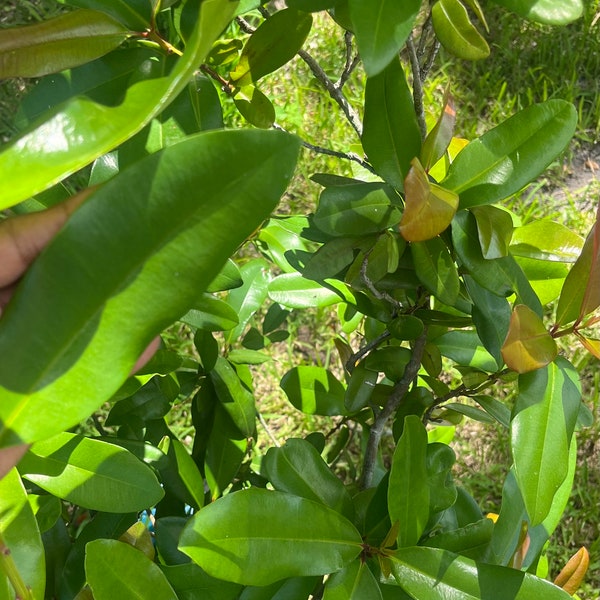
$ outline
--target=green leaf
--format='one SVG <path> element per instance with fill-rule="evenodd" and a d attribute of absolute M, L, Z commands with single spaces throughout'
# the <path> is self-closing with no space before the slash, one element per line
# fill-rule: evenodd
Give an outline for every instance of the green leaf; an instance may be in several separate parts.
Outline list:
<path fill-rule="evenodd" d="M 480 244 L 484 259 L 490 259 L 499 258 L 507 256 L 513 229 L 512 218 L 508 212 L 493 206 L 486 205 L 482 206 L 476 206 L 471 209 L 471 213 L 475 216 Z"/>
<path fill-rule="evenodd" d="M 75 98 L 57 107 L 45 121 L 35 125 L 13 141 L 0 152 L 0 172 L 11 174 L 0 180 L 0 210 L 13 205 L 51 186 L 121 144 L 143 128 L 185 88 L 189 80 L 210 49 L 212 43 L 230 21 L 236 4 L 226 0 L 205 0 L 200 6 L 200 13 L 194 34 L 188 42 L 185 52 L 168 76 L 139 82 L 130 87 L 124 100 L 119 105 L 111 106 L 96 103 L 85 97 Z M 44 165 L 32 172 L 30 164 Z"/>
<path fill-rule="evenodd" d="M 426 459 L 427 453 L 427 433 L 419 418 L 413 414 L 404 418 L 404 428 L 393 455 L 390 476 L 388 494 L 388 508 L 391 522 L 399 524 L 397 541 L 399 547 L 412 546 L 416 545 L 424 530 L 429 518 L 429 506 L 430 490 L 428 482 Z"/>
<path fill-rule="evenodd" d="M 361 142 L 370 162 L 381 177 L 396 188 L 402 190 L 404 186 L 404 180 L 409 170 L 411 160 L 420 154 L 421 146 L 421 137 L 411 93 L 407 83 L 403 68 L 399 60 L 394 60 L 384 71 L 367 79 L 365 90 L 364 122 Z M 374 15 L 374 6 L 361 4 L 361 11 L 367 9 L 370 15 Z M 404 7 L 410 3 L 400 3 Z M 393 3 L 388 1 L 388 6 Z"/>
<path fill-rule="evenodd" d="M 416 273 L 419 280 L 435 297 L 448 306 L 454 306 L 459 296 L 460 284 L 458 272 L 454 261 L 446 245 L 442 239 L 438 237 L 422 242 L 413 242 L 410 247 Z"/>
<path fill-rule="evenodd" d="M 61 71 L 93 60 L 113 50 L 133 34 L 120 23 L 102 12 L 82 9 L 67 13 L 37 24 L 0 30 L 0 77 L 37 77 Z"/>
<path fill-rule="evenodd" d="M 556 322 L 560 326 L 575 320 L 579 321 L 592 312 L 600 305 L 600 206 L 597 212 L 596 221 L 585 241 L 581 254 L 571 269 L 563 285 L 558 304 Z"/>
<path fill-rule="evenodd" d="M 150 341 L 167 325 L 187 311 L 238 245 L 274 207 L 292 172 L 299 142 L 280 132 L 234 131 L 202 133 L 137 163 L 106 184 L 77 211 L 28 272 L 0 321 L 0 355 L 8 357 L 0 363 L 0 445 L 43 438 L 77 423 L 117 391 Z M 63 290 L 69 289 L 72 303 L 64 303 Z M 236 161 L 236 176 L 232 180 L 229 164 Z M 141 229 L 137 221 L 142 216 L 147 226 Z"/>
<path fill-rule="evenodd" d="M 550 512 L 555 494 L 567 476 L 569 464 L 569 449 L 580 406 L 581 392 L 577 373 L 568 361 L 560 357 L 546 367 L 519 377 L 519 392 L 514 409 L 514 414 L 511 424 L 511 444 L 516 476 L 533 527 L 542 522 Z"/>
<path fill-rule="evenodd" d="M 210 377 L 222 406 L 231 418 L 236 427 L 244 437 L 253 437 L 255 430 L 256 410 L 254 397 L 241 380 L 233 366 L 226 359 L 219 357 L 210 373 Z"/>
<path fill-rule="evenodd" d="M 26 479 L 52 494 L 90 509 L 109 512 L 122 512 L 139 511 L 158 502 L 164 493 L 152 470 L 126 450 L 115 445 L 65 432 L 33 445 L 19 464 L 20 473 Z"/>
<path fill-rule="evenodd" d="M 437 442 L 433 442 L 427 444 L 426 456 L 427 482 L 430 490 L 429 497 L 429 506 L 430 514 L 434 514 L 447 509 L 455 504 L 457 497 L 457 489 L 454 483 L 452 475 L 452 468 L 456 460 L 455 452 L 448 445 Z"/>
<path fill-rule="evenodd" d="M 161 569 L 177 595 L 178 600 L 197 600 L 200 598 L 203 600 L 237 600 L 241 591 L 241 586 L 237 584 L 216 579 L 210 576 L 199 567 L 192 563 L 187 564 L 170 565 L 161 565 Z"/>
<path fill-rule="evenodd" d="M 583 4 L 581 0 L 492 0 L 497 4 L 506 8 L 521 16 L 533 21 L 550 25 L 565 25 L 577 19 L 582 15 L 583 9 Z"/>
<path fill-rule="evenodd" d="M 240 113 L 248 122 L 256 127 L 264 129 L 269 129 L 275 121 L 276 116 L 274 107 L 268 97 L 255 87 L 250 84 L 241 88 L 239 92 L 234 97 L 234 102 Z"/>
<path fill-rule="evenodd" d="M 198 509 L 204 505 L 204 483 L 203 478 L 196 464 L 185 447 L 178 439 L 166 437 L 165 443 L 161 442 L 161 450 L 168 456 L 170 463 L 170 468 L 174 470 L 185 488 L 186 492 L 186 500 L 193 508 Z"/>
<path fill-rule="evenodd" d="M 207 506 L 194 515 L 182 533 L 179 548 L 212 576 L 245 585 L 267 585 L 275 581 L 289 577 L 327 574 L 342 569 L 358 556 L 362 548 L 361 535 L 348 520 L 323 504 L 284 493 L 254 488 L 230 494 Z"/>
<path fill-rule="evenodd" d="M 350 495 L 340 480 L 334 475 L 313 445 L 303 439 L 289 438 L 283 447 L 269 449 L 262 461 L 261 473 L 271 482 L 276 490 L 299 496 L 322 503 L 349 518 L 353 518 L 354 511 Z"/>
<path fill-rule="evenodd" d="M 204 471 L 213 501 L 221 495 L 233 481 L 241 466 L 246 455 L 248 447 L 248 441 L 234 425 L 230 417 L 221 407 L 217 406 L 212 427 L 208 439 L 204 461 Z"/>
<path fill-rule="evenodd" d="M 545 219 L 530 222 L 523 226 L 515 228 L 510 243 L 510 252 L 514 256 L 547 261 L 572 263 L 576 261 L 583 247 L 583 241 L 580 236 L 564 225 Z"/>
<path fill-rule="evenodd" d="M 26 491 L 16 469 L 11 469 L 0 481 L 0 543 L 4 543 L 10 554 L 2 557 L 2 561 L 12 561 L 26 586 L 28 586 L 35 598 L 44 598 L 46 579 L 44 548 L 38 525 L 28 500 Z M 6 576 L 6 570 L 2 568 L 0 574 L 0 598 L 8 600 L 15 597 L 15 591 Z M 6 553 L 5 547 L 1 552 Z"/>
<path fill-rule="evenodd" d="M 577 113 L 573 105 L 563 100 L 554 99 L 528 107 L 470 143 L 461 151 L 452 163 L 442 185 L 460 195 L 460 209 L 482 204 L 490 204 L 509 197 L 538 176 L 564 149 L 574 134 L 577 121 Z"/>
<path fill-rule="evenodd" d="M 297 271 L 291 266 L 286 257 L 288 251 L 298 250 L 307 251 L 306 245 L 300 235 L 300 232 L 306 224 L 306 217 L 290 217 L 283 219 L 270 219 L 266 226 L 262 227 L 258 235 L 258 239 L 261 245 L 261 250 L 285 273 Z"/>
<path fill-rule="evenodd" d="M 471 313 L 478 336 L 486 349 L 491 354 L 498 365 L 503 363 L 501 349 L 508 333 L 511 316 L 511 309 L 507 300 L 482 287 L 468 275 L 463 276 L 466 288 L 474 304 Z"/>
<path fill-rule="evenodd" d="M 52 528 L 61 516 L 62 512 L 62 503 L 58 497 L 47 495 L 37 495 L 29 493 L 28 500 L 35 515 L 40 533 L 44 533 Z"/>
<path fill-rule="evenodd" d="M 344 401 L 345 393 L 344 387 L 334 375 L 326 369 L 321 367 L 301 365 L 293 368 L 284 375 L 280 384 L 293 406 L 307 414 L 330 415 L 346 415 L 346 410 Z"/>
<path fill-rule="evenodd" d="M 361 0 L 349 0 L 349 7 L 350 15 L 360 54 L 368 76 L 375 76 L 387 67 L 404 45 L 413 27 L 421 5 L 420 0 L 406 0 L 399 2 L 392 0 L 376 0 L 366 3 Z"/>
<path fill-rule="evenodd" d="M 546 366 L 557 356 L 558 350 L 557 344 L 548 331 L 539 316 L 524 305 L 516 305 L 512 313 L 507 336 L 501 349 L 503 360 L 509 368 L 519 373 L 525 373 Z"/>
<path fill-rule="evenodd" d="M 452 221 L 458 207 L 458 197 L 455 193 L 430 182 L 427 174 L 416 156 L 411 162 L 411 167 L 404 181 L 405 199 L 405 206 L 399 228 L 401 235 L 408 241 L 416 242 L 430 240 L 445 231 Z"/>
<path fill-rule="evenodd" d="M 364 361 L 356 366 L 352 371 L 345 394 L 345 405 L 349 412 L 356 412 L 368 405 L 370 399 L 378 378 L 378 372 L 367 368 Z"/>
<path fill-rule="evenodd" d="M 248 86 L 257 81 L 262 77 L 278 69 L 292 59 L 301 48 L 312 26 L 312 16 L 308 13 L 289 8 L 275 13 L 263 22 L 250 37 L 243 48 L 238 65 L 230 74 L 231 82 L 238 87 Z"/>
<path fill-rule="evenodd" d="M 449 358 L 459 365 L 471 367 L 488 372 L 496 372 L 499 366 L 491 355 L 483 346 L 476 332 L 472 331 L 450 331 L 436 338 L 433 342 L 438 348 L 442 355 Z"/>
<path fill-rule="evenodd" d="M 475 560 L 484 558 L 484 554 L 491 540 L 494 528 L 494 524 L 491 519 L 485 518 L 457 529 L 437 534 L 425 540 L 424 545 L 428 547 L 438 548 L 459 554 Z"/>
<path fill-rule="evenodd" d="M 382 597 L 378 582 L 365 562 L 356 560 L 342 570 L 331 575 L 326 582 L 324 590 L 323 600 L 382 600 Z"/>
<path fill-rule="evenodd" d="M 330 280 L 324 282 L 327 286 L 303 277 L 301 273 L 288 273 L 275 277 L 268 285 L 268 295 L 270 299 L 286 307 L 292 308 L 327 307 L 344 301 L 354 302 L 354 297 L 343 283 Z"/>
<path fill-rule="evenodd" d="M 437 37 L 446 50 L 460 59 L 469 60 L 480 60 L 488 57 L 490 53 L 488 44 L 470 20 L 467 10 L 460 0 L 439 0 L 433 5 L 431 13 L 433 26 Z"/>
<path fill-rule="evenodd" d="M 142 598 L 152 598 L 156 600 L 177 600 L 177 596 L 157 564 L 150 560 L 141 552 L 128 544 L 116 540 L 99 539 L 89 542 L 86 547 L 85 568 L 87 581 L 91 588 L 95 600 L 113 600 L 117 597 L 123 600 L 138 600 Z"/>
<path fill-rule="evenodd" d="M 371 233 L 377 233 L 398 223 L 402 217 L 399 207 L 394 204 L 394 194 L 390 187 L 380 183 L 360 183 L 326 188 L 321 194 L 318 207 L 313 217 L 313 224 L 323 232 L 336 237 L 345 236 L 361 236 Z"/>
<path fill-rule="evenodd" d="M 387 378 L 394 382 L 399 381 L 402 377 L 406 368 L 412 357 L 412 353 L 408 348 L 400 346 L 385 346 L 371 351 L 365 361 L 365 367 L 376 372 L 383 372 Z"/>
<path fill-rule="evenodd" d="M 58 0 L 59 2 L 70 5 L 102 11 L 131 28 L 137 31 L 143 31 L 151 26 L 151 6 L 149 0 L 111 0 L 109 3 L 104 0 Z"/>
<path fill-rule="evenodd" d="M 475 562 L 444 550 L 429 548 L 401 548 L 391 557 L 393 574 L 399 585 L 414 598 L 433 600 L 446 600 L 450 599 L 473 600 L 481 598 L 499 600 L 531 600 L 535 598 L 543 598 L 547 600 L 567 600 L 571 597 L 565 592 L 549 582 L 518 570 Z"/>
<path fill-rule="evenodd" d="M 243 282 L 241 274 L 239 269 L 233 260 L 229 259 L 227 261 L 219 273 L 209 285 L 206 290 L 208 293 L 212 293 L 234 289 L 242 286 Z"/>
<path fill-rule="evenodd" d="M 498 422 L 507 428 L 510 426 L 510 415 L 511 417 L 510 409 L 503 403 L 491 396 L 476 395 L 472 397 L 481 407 L 484 410 Z"/>
<path fill-rule="evenodd" d="M 427 172 L 434 165 L 445 155 L 453 136 L 456 118 L 456 114 L 453 99 L 447 87 L 444 97 L 444 102 L 441 114 L 435 125 L 428 134 L 422 145 L 420 157 L 420 161 Z"/>
<path fill-rule="evenodd" d="M 229 330 L 238 325 L 238 316 L 234 309 L 226 302 L 210 294 L 203 294 L 200 299 L 195 303 L 194 308 L 180 318 L 181 321 L 197 329 L 203 329 L 207 331 L 224 331 Z"/>

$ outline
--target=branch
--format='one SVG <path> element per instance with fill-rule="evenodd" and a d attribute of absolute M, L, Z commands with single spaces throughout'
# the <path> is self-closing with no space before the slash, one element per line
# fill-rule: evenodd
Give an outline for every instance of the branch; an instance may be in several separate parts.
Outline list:
<path fill-rule="evenodd" d="M 413 102 L 422 139 L 424 140 L 427 134 L 427 130 L 425 118 L 423 99 L 423 90 L 420 67 L 416 49 L 411 35 L 409 35 L 407 42 L 407 46 L 413 78 Z"/>
<path fill-rule="evenodd" d="M 357 112 L 352 108 L 339 87 L 334 84 L 320 65 L 309 53 L 304 50 L 299 50 L 298 55 L 309 67 L 316 78 L 325 88 L 328 92 L 330 96 L 341 108 L 349 122 L 359 136 L 362 136 L 362 124 Z"/>
<path fill-rule="evenodd" d="M 373 340 L 361 348 L 349 358 L 346 362 L 345 366 L 346 370 L 351 374 L 354 369 L 358 361 L 364 356 L 369 353 L 372 349 L 377 347 L 391 335 L 389 331 L 386 330 L 381 334 Z"/>
<path fill-rule="evenodd" d="M 346 30 L 344 37 L 346 48 L 346 57 L 344 69 L 338 81 L 334 84 L 337 89 L 341 90 L 354 70 L 360 62 L 360 58 L 358 54 L 353 57 L 352 54 L 353 47 L 352 46 L 352 40 L 353 34 Z"/>
<path fill-rule="evenodd" d="M 402 399 L 408 391 L 410 386 L 417 376 L 427 340 L 427 329 L 425 329 L 414 345 L 411 358 L 401 379 L 395 385 L 383 409 L 377 413 L 369 434 L 362 473 L 359 487 L 364 490 L 371 487 L 380 443 L 384 428 L 389 418 L 397 411 Z"/>
<path fill-rule="evenodd" d="M 318 153 L 344 159 L 350 160 L 357 163 L 362 167 L 374 174 L 376 173 L 372 166 L 367 162 L 354 153 L 346 153 L 333 150 L 320 146 L 314 145 L 306 141 L 301 139 L 301 143 L 303 147 Z M 282 131 L 287 132 L 284 128 L 277 124 L 273 124 L 273 128 Z"/>
<path fill-rule="evenodd" d="M 384 291 L 379 291 L 375 286 L 368 276 L 367 272 L 368 264 L 368 259 L 372 249 L 366 252 L 360 270 L 360 274 L 362 279 L 373 296 L 379 300 L 384 300 L 390 303 L 395 308 L 400 310 L 404 308 L 402 304 L 391 295 Z"/>

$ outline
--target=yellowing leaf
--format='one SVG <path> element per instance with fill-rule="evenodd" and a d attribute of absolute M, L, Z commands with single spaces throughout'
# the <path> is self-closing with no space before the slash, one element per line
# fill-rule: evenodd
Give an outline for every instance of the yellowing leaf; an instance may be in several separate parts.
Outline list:
<path fill-rule="evenodd" d="M 138 521 L 130 527 L 120 536 L 119 540 L 130 545 L 144 553 L 150 560 L 154 560 L 155 554 L 154 546 L 150 532 L 142 522 Z"/>
<path fill-rule="evenodd" d="M 554 584 L 562 588 L 569 594 L 574 595 L 581 583 L 589 567 L 589 554 L 586 548 L 582 547 L 576 554 L 571 557 L 554 581 Z"/>
<path fill-rule="evenodd" d="M 519 373 L 525 373 L 542 367 L 550 363 L 557 356 L 557 348 L 556 343 L 546 329 L 540 317 L 526 305 L 517 305 L 512 314 L 506 339 L 501 350 L 504 361 L 509 368 Z"/>
<path fill-rule="evenodd" d="M 578 333 L 577 336 L 584 347 L 594 356 L 600 360 L 600 340 L 585 337 Z"/>
<path fill-rule="evenodd" d="M 400 232 L 405 239 L 412 242 L 424 241 L 434 238 L 447 228 L 455 215 L 458 205 L 458 195 L 435 184 L 430 182 L 426 173 L 418 159 L 414 158 L 411 162 L 411 167 L 404 182 L 405 196 L 405 209 L 399 227 Z"/>

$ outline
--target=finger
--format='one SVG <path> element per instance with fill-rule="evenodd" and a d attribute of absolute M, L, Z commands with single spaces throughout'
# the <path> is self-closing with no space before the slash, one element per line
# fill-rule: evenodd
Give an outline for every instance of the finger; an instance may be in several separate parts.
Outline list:
<path fill-rule="evenodd" d="M 0 479 L 2 479 L 20 460 L 30 447 L 27 443 L 15 446 L 11 446 L 6 448 L 0 449 Z"/>
<path fill-rule="evenodd" d="M 138 371 L 151 359 L 159 348 L 161 341 L 160 337 L 156 337 L 149 345 L 142 354 L 139 358 L 132 370 L 131 375 L 135 374 Z"/>
<path fill-rule="evenodd" d="M 41 251 L 56 234 L 74 211 L 90 194 L 96 188 L 88 188 L 69 199 L 46 210 L 16 217 L 0 222 L 0 255 L 3 259 L 0 263 L 0 288 L 6 287 L 17 281 Z"/>

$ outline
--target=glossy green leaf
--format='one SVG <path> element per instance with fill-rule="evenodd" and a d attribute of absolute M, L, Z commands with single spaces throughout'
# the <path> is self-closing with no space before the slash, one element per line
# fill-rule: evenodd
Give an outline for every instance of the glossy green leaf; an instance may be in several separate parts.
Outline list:
<path fill-rule="evenodd" d="M 545 520 L 552 506 L 554 496 L 567 476 L 569 463 L 569 449 L 580 406 L 581 391 L 577 373 L 568 361 L 560 357 L 546 367 L 520 376 L 519 381 L 519 393 L 514 409 L 514 414 L 511 426 L 511 443 L 516 475 L 531 522 L 534 526 Z"/>
<path fill-rule="evenodd" d="M 300 234 L 306 223 L 306 217 L 291 217 L 283 219 L 272 219 L 259 231 L 258 238 L 261 248 L 284 273 L 295 272 L 295 268 L 291 266 L 286 257 L 286 252 L 296 250 L 307 251 L 306 245 Z"/>
<path fill-rule="evenodd" d="M 411 252 L 417 276 L 426 289 L 447 306 L 453 306 L 457 301 L 460 289 L 460 282 L 458 272 L 454 261 L 444 241 L 440 237 L 421 242 L 415 242 L 411 244 Z"/>
<path fill-rule="evenodd" d="M 476 206 L 470 209 L 476 220 L 479 240 L 483 256 L 486 259 L 500 258 L 508 255 L 508 251 L 513 229 L 512 218 L 508 212 L 494 206 L 486 205 L 482 206 Z"/>
<path fill-rule="evenodd" d="M 324 282 L 327 286 L 303 277 L 300 273 L 288 273 L 275 277 L 268 285 L 268 295 L 273 301 L 290 308 L 324 307 L 347 301 L 354 301 L 353 295 L 343 283 L 332 280 Z"/>
<path fill-rule="evenodd" d="M 443 549 L 476 560 L 483 559 L 486 550 L 491 540 L 494 527 L 494 524 L 491 519 L 486 518 L 454 530 L 440 533 L 425 540 L 424 545 L 428 547 Z"/>
<path fill-rule="evenodd" d="M 83 9 L 73 11 L 33 25 L 0 30 L 0 77 L 37 77 L 61 71 L 93 60 L 113 50 L 133 33 L 120 23 L 102 12 Z"/>
<path fill-rule="evenodd" d="M 243 48 L 238 65 L 230 74 L 231 81 L 238 87 L 248 86 L 257 81 L 262 77 L 276 70 L 292 59 L 301 48 L 312 26 L 312 16 L 308 13 L 289 8 L 275 13 L 262 23 L 250 37 Z"/>
<path fill-rule="evenodd" d="M 342 570 L 330 576 L 325 584 L 323 600 L 382 600 L 382 597 L 378 582 L 365 562 L 356 560 Z"/>
<path fill-rule="evenodd" d="M 288 494 L 254 488 L 230 494 L 207 506 L 193 516 L 180 538 L 180 548 L 212 576 L 229 581 L 250 585 L 265 585 L 287 577 L 317 575 L 322 575 L 340 570 L 359 555 L 362 541 L 360 534 L 348 520 L 323 504 Z"/>
<path fill-rule="evenodd" d="M 554 99 L 526 108 L 470 143 L 461 151 L 452 163 L 442 186 L 459 194 L 461 208 L 497 202 L 513 194 L 535 178 L 564 150 L 574 133 L 577 121 L 577 113 L 573 105 L 563 100 Z"/>
<path fill-rule="evenodd" d="M 456 253 L 463 268 L 480 286 L 497 295 L 506 297 L 515 292 L 518 302 L 526 305 L 541 317 L 543 312 L 541 303 L 521 269 L 512 256 L 506 256 L 501 258 L 488 260 L 483 257 L 478 235 L 476 220 L 468 211 L 458 211 L 452 223 L 452 239 Z"/>
<path fill-rule="evenodd" d="M 558 350 L 556 343 L 537 314 L 524 305 L 516 305 L 512 313 L 507 336 L 501 350 L 504 361 L 509 368 L 519 373 L 525 373 L 546 366 L 557 356 Z"/>
<path fill-rule="evenodd" d="M 399 524 L 397 541 L 399 547 L 412 546 L 416 545 L 424 530 L 429 518 L 429 504 L 430 490 L 428 482 L 426 461 L 427 453 L 427 433 L 419 418 L 413 414 L 405 418 L 402 435 L 398 441 L 392 460 L 388 493 L 388 508 L 391 522 Z"/>
<path fill-rule="evenodd" d="M 415 340 L 424 332 L 424 325 L 422 321 L 413 315 L 400 315 L 388 324 L 388 330 L 393 337 L 400 340 Z"/>
<path fill-rule="evenodd" d="M 430 490 L 429 497 L 429 509 L 431 514 L 437 513 L 451 507 L 456 502 L 457 496 L 457 489 L 454 483 L 452 475 L 452 469 L 456 459 L 455 453 L 448 445 L 437 442 L 432 442 L 427 444 L 426 456 L 427 482 Z"/>
<path fill-rule="evenodd" d="M 340 415 L 347 414 L 344 401 L 345 391 L 344 386 L 330 371 L 321 367 L 301 365 L 293 368 L 285 374 L 281 381 L 281 387 L 294 407 L 307 414 L 332 415 Z"/>
<path fill-rule="evenodd" d="M 151 12 L 151 6 L 149 0 L 110 0 L 110 3 L 103 0 L 58 0 L 59 2 L 84 8 L 102 11 L 110 15 L 115 19 L 138 31 L 143 31 L 150 26 Z"/>
<path fill-rule="evenodd" d="M 217 406 L 212 427 L 208 438 L 204 460 L 204 469 L 206 480 L 210 490 L 213 501 L 223 494 L 238 472 L 248 450 L 248 440 L 233 423 L 230 417 L 223 408 Z"/>
<path fill-rule="evenodd" d="M 147 158 L 120 174 L 95 193 L 74 215 L 27 274 L 0 322 L 0 353 L 11 357 L 0 364 L 0 417 L 2 421 L 1 445 L 44 438 L 78 422 L 113 394 L 124 381 L 144 348 L 164 327 L 187 311 L 233 251 L 273 208 L 291 175 L 298 147 L 297 140 L 279 132 L 233 131 L 202 134 Z M 235 193 L 228 165 L 234 159 L 237 165 Z M 73 303 L 65 303 L 61 292 L 70 288 Z M 140 229 L 137 220 L 142 214 L 149 227 Z"/>
<path fill-rule="evenodd" d="M 246 437 L 252 437 L 255 430 L 256 411 L 254 397 L 249 389 L 244 385 L 233 366 L 226 359 L 219 357 L 210 373 L 210 377 L 222 406 L 229 415 L 237 428 Z"/>
<path fill-rule="evenodd" d="M 44 594 L 46 579 L 44 547 L 37 522 L 27 498 L 27 494 L 17 470 L 13 469 L 0 480 L 0 542 L 4 543 L 9 552 L 9 556 L 3 556 L 2 560 L 12 561 L 26 586 L 30 588 L 35 598 L 42 598 Z M 15 597 L 15 592 L 2 567 L 0 574 L 0 598 L 8 600 Z"/>
<path fill-rule="evenodd" d="M 473 367 L 488 372 L 496 372 L 499 367 L 492 355 L 484 348 L 476 332 L 472 331 L 451 331 L 436 338 L 434 342 L 442 355 L 448 357 L 459 365 Z"/>
<path fill-rule="evenodd" d="M 170 462 L 170 467 L 175 470 L 178 476 L 185 487 L 187 492 L 187 501 L 193 508 L 198 509 L 204 505 L 204 483 L 203 478 L 196 464 L 183 444 L 178 439 L 166 437 L 165 444 L 161 443 L 161 450 L 166 453 Z"/>
<path fill-rule="evenodd" d="M 374 371 L 384 373 L 388 379 L 395 382 L 400 380 L 404 373 L 405 369 L 412 357 L 411 351 L 406 347 L 390 345 L 371 351 L 365 361 L 365 367 Z"/>
<path fill-rule="evenodd" d="M 418 159 L 414 158 L 411 162 L 411 167 L 404 181 L 405 199 L 405 206 L 399 228 L 401 234 L 407 241 L 416 242 L 430 240 L 443 232 L 450 224 L 458 207 L 458 195 L 431 182 Z"/>
<path fill-rule="evenodd" d="M 547 261 L 572 263 L 576 261 L 583 247 L 583 241 L 580 236 L 564 225 L 545 219 L 530 222 L 523 226 L 514 229 L 510 245 L 510 251 L 513 256 Z"/>
<path fill-rule="evenodd" d="M 334 238 L 323 244 L 307 261 L 302 273 L 305 278 L 317 281 L 323 281 L 324 279 L 336 277 L 350 265 L 354 262 L 356 254 L 356 249 L 362 245 L 361 240 L 355 238 L 343 237 L 341 238 Z"/>
<path fill-rule="evenodd" d="M 503 361 L 501 350 L 509 330 L 509 325 L 511 317 L 511 309 L 507 300 L 482 287 L 469 276 L 464 274 L 465 285 L 473 304 L 471 314 L 478 336 L 486 349 L 494 358 L 497 364 L 501 365 Z"/>
<path fill-rule="evenodd" d="M 582 15 L 583 9 L 583 4 L 581 0 L 492 0 L 497 4 L 502 6 L 530 20 L 551 25 L 565 25 L 577 19 Z"/>
<path fill-rule="evenodd" d="M 6 146 L 0 154 L 0 172 L 11 174 L 0 181 L 0 209 L 11 206 L 51 186 L 122 143 L 143 128 L 183 90 L 191 77 L 210 49 L 212 43 L 231 19 L 236 4 L 225 0 L 205 0 L 201 5 L 198 21 L 193 37 L 189 40 L 185 52 L 168 76 L 136 83 L 130 87 L 123 102 L 115 106 L 98 104 L 85 97 L 75 98 L 60 106 L 43 122 L 37 124 Z M 30 164 L 43 165 L 32 173 Z"/>
<path fill-rule="evenodd" d="M 350 377 L 345 394 L 345 405 L 349 412 L 355 412 L 367 406 L 369 402 L 378 378 L 378 372 L 370 369 L 366 368 L 364 360 L 354 368 Z"/>
<path fill-rule="evenodd" d="M 416 116 L 412 97 L 402 65 L 399 60 L 394 60 L 384 71 L 367 79 L 365 90 L 365 101 L 363 129 L 361 141 L 370 162 L 381 177 L 396 188 L 402 190 L 404 185 L 404 180 L 409 170 L 411 160 L 420 154 L 421 146 L 421 136 Z M 374 15 L 374 8 L 370 4 L 364 6 L 368 11 L 370 15 Z M 386 2 L 391 6 L 393 2 Z"/>
<path fill-rule="evenodd" d="M 86 577 L 94 596 L 94 600 L 112 600 L 117 597 L 123 600 L 138 600 L 142 598 L 152 598 L 156 600 L 177 600 L 177 596 L 157 564 L 150 560 L 141 552 L 128 544 L 116 540 L 98 539 L 88 543 L 86 547 L 85 567 Z"/>
<path fill-rule="evenodd" d="M 564 283 L 558 304 L 556 320 L 558 325 L 564 325 L 574 320 L 579 321 L 600 306 L 600 206 L 597 211 L 596 221 L 585 241 L 581 254 L 571 269 Z"/>
<path fill-rule="evenodd" d="M 402 217 L 399 207 L 393 204 L 394 193 L 389 187 L 379 183 L 360 183 L 326 188 L 321 194 L 318 207 L 313 217 L 313 223 L 318 229 L 332 236 L 360 236 L 370 233 L 377 233 L 398 223 Z"/>
<path fill-rule="evenodd" d="M 62 514 L 62 503 L 58 497 L 47 495 L 39 495 L 28 493 L 28 499 L 37 521 L 40 533 L 44 533 L 52 528 Z"/>
<path fill-rule="evenodd" d="M 369 76 L 375 76 L 388 66 L 403 46 L 411 32 L 421 4 L 419 0 L 407 0 L 399 3 L 394 0 L 376 0 L 366 3 L 361 0 L 349 0 L 349 7 L 350 15 L 360 54 L 365 66 L 365 70 Z"/>
<path fill-rule="evenodd" d="M 467 10 L 460 0 L 439 0 L 433 5 L 431 13 L 433 26 L 437 37 L 447 51 L 459 58 L 467 60 L 479 60 L 488 57 L 490 53 L 488 44 L 470 20 Z"/>
<path fill-rule="evenodd" d="M 229 330 L 238 325 L 238 316 L 234 309 L 224 301 L 210 294 L 204 294 L 195 304 L 193 308 L 180 318 L 181 321 L 195 328 L 210 331 L 222 331 Z"/>
<path fill-rule="evenodd" d="M 481 407 L 484 410 L 498 422 L 507 428 L 510 426 L 510 415 L 511 417 L 510 409 L 504 404 L 492 396 L 477 395 L 472 397 Z"/>
<path fill-rule="evenodd" d="M 248 85 L 241 88 L 239 92 L 234 97 L 234 102 L 240 113 L 248 122 L 256 127 L 264 129 L 269 129 L 275 121 L 275 109 L 269 98 L 254 86 Z"/>
<path fill-rule="evenodd" d="M 164 494 L 162 489 L 152 470 L 126 450 L 115 445 L 69 433 L 64 432 L 49 439 L 34 444 L 19 464 L 20 473 L 26 479 L 54 495 L 90 509 L 109 512 L 125 512 L 141 510 L 158 502 Z"/>
<path fill-rule="evenodd" d="M 200 597 L 203 600 L 238 600 L 241 589 L 241 585 L 216 579 L 210 576 L 199 567 L 192 563 L 188 564 L 168 565 L 161 565 L 161 569 L 166 576 L 169 583 L 176 593 L 178 600 L 198 600 Z"/>
<path fill-rule="evenodd" d="M 275 489 L 322 503 L 349 518 L 353 517 L 353 507 L 350 495 L 340 480 L 334 475 L 313 445 L 303 439 L 291 438 L 281 447 L 277 448 L 273 447 L 268 450 L 262 462 L 261 472 L 273 485 Z"/>
<path fill-rule="evenodd" d="M 571 597 L 565 592 L 547 581 L 517 570 L 479 563 L 444 550 L 429 548 L 400 548 L 392 558 L 392 572 L 399 585 L 414 598 L 433 600 L 450 600 L 448 599 L 473 600 L 481 598 L 499 600 L 532 600 L 538 598 L 549 600 L 567 600 Z"/>
<path fill-rule="evenodd" d="M 429 172 L 429 169 L 439 161 L 445 154 L 451 141 L 453 136 L 456 118 L 455 108 L 453 99 L 449 92 L 449 88 L 447 88 L 445 95 L 441 114 L 436 123 L 429 133 L 424 141 L 421 149 L 420 160 L 425 170 Z"/>

